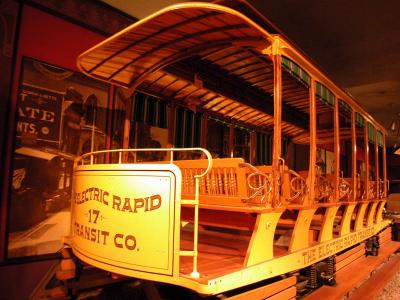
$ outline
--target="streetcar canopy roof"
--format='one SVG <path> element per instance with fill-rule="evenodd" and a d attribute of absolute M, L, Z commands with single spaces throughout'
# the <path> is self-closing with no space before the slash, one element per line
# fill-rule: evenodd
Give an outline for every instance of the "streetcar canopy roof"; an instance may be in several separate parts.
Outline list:
<path fill-rule="evenodd" d="M 137 22 L 85 52 L 78 59 L 78 68 L 89 76 L 132 90 L 136 89 L 149 94 L 183 103 L 188 106 L 231 120 L 236 123 L 250 127 L 272 130 L 274 110 L 273 102 L 274 82 L 273 63 L 267 54 L 275 51 L 273 47 L 274 41 L 278 39 L 281 43 L 284 55 L 282 81 L 283 92 L 282 123 L 282 133 L 287 136 L 295 137 L 308 131 L 309 123 L 309 98 L 308 91 L 310 75 L 306 72 L 314 72 L 312 67 L 307 70 L 302 69 L 291 58 L 296 51 L 278 35 L 269 33 L 260 26 L 238 11 L 216 4 L 192 2 L 173 5 Z"/>

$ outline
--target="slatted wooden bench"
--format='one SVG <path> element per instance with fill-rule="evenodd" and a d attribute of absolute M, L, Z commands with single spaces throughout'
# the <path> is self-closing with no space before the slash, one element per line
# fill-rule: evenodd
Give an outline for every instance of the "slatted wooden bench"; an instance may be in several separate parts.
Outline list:
<path fill-rule="evenodd" d="M 250 165 L 245 163 L 242 158 L 222 158 L 220 159 L 213 159 L 213 165 L 209 173 L 199 180 L 199 207 L 201 211 L 199 217 L 199 224 L 246 230 L 253 230 L 255 222 L 255 214 L 265 211 L 272 210 L 270 203 L 271 199 L 271 177 L 269 173 L 261 172 Z M 209 162 L 205 159 L 197 160 L 178 160 L 173 163 L 180 168 L 182 173 L 181 198 L 185 200 L 190 200 L 195 198 L 195 180 L 194 176 L 201 174 L 206 170 Z M 181 218 L 184 220 L 193 221 L 193 214 L 191 208 L 183 206 Z"/>
<path fill-rule="evenodd" d="M 269 195 L 271 184 L 270 168 L 259 170 L 244 162 L 243 158 L 223 158 L 221 159 L 213 159 L 213 166 L 209 173 L 200 179 L 199 186 L 199 195 L 200 207 L 207 208 L 223 209 L 232 210 L 246 211 L 250 207 L 254 210 L 256 206 L 265 207 L 270 204 L 270 199 Z M 179 160 L 174 162 L 180 169 L 182 173 L 182 190 L 181 195 L 182 199 L 194 199 L 195 191 L 195 181 L 194 176 L 202 173 L 207 169 L 208 161 L 204 159 L 198 160 Z M 257 193 L 257 188 L 261 187 L 263 184 L 265 188 Z M 249 176 L 253 177 L 249 180 Z"/>

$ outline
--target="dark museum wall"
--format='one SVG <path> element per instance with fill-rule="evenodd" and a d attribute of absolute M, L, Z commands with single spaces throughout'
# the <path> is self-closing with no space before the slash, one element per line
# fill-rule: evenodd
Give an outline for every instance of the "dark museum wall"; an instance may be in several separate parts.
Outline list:
<path fill-rule="evenodd" d="M 134 22 L 134 18 L 130 17 L 99 1 L 88 1 L 74 0 L 68 1 L 44 0 L 24 1 L 0 0 L 0 62 L 2 73 L 0 80 L 0 146 L 0 175 L 1 188 L 0 223 L 0 299 L 27 299 L 32 291 L 54 262 L 58 254 L 19 256 L 13 257 L 8 253 L 9 243 L 10 198 L 12 177 L 14 143 L 18 96 L 21 86 L 23 63 L 24 59 L 31 59 L 78 73 L 76 65 L 76 58 L 81 53 L 105 38 Z M 33 213 L 26 205 L 26 211 L 28 215 Z"/>

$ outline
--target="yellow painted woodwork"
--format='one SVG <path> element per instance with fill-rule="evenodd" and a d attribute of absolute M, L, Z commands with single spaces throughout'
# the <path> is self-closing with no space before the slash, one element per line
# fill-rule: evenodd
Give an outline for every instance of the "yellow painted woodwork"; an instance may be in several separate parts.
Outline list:
<path fill-rule="evenodd" d="M 356 204 L 348 204 L 350 205 L 346 205 L 342 218 L 339 231 L 339 236 L 343 236 L 349 233 L 350 233 L 350 229 L 351 221 Z"/>
<path fill-rule="evenodd" d="M 376 215 L 378 202 L 373 202 L 371 205 L 370 209 L 367 216 L 367 221 L 366 225 L 369 226 L 371 226 L 373 224 L 374 220 L 374 216 Z"/>
<path fill-rule="evenodd" d="M 289 247 L 289 252 L 294 252 L 305 248 L 309 246 L 309 242 L 308 235 L 312 218 L 317 208 L 309 208 L 307 209 L 303 209 L 299 210 L 296 222 L 294 227 Z"/>
<path fill-rule="evenodd" d="M 332 239 L 333 235 L 333 226 L 336 214 L 338 210 L 339 206 L 331 206 L 326 208 L 322 223 L 321 229 L 319 235 L 319 242 L 324 242 Z"/>
<path fill-rule="evenodd" d="M 309 248 L 251 266 L 243 268 L 242 270 L 234 272 L 215 278 L 201 282 L 190 277 L 181 275 L 174 277 L 144 272 L 121 270 L 120 274 L 147 280 L 153 280 L 183 286 L 206 295 L 217 294 L 266 279 L 306 267 L 335 253 L 339 252 L 360 242 L 379 232 L 391 223 L 387 220 L 368 228 L 317 245 Z M 95 266 L 97 262 L 86 257 L 82 258 L 78 255 L 83 260 Z"/>
<path fill-rule="evenodd" d="M 355 225 L 355 231 L 357 231 L 363 228 L 363 224 L 365 212 L 367 207 L 369 203 L 370 202 L 364 202 L 360 204 L 359 203 L 359 208 L 356 216 Z"/>
<path fill-rule="evenodd" d="M 371 227 L 362 229 L 344 236 L 333 239 L 302 250 L 251 266 L 242 269 L 214 279 L 206 281 L 203 285 L 196 282 L 190 282 L 190 285 L 188 286 L 189 282 L 179 282 L 184 286 L 191 288 L 202 294 L 215 294 L 242 286 L 254 283 L 264 279 L 270 278 L 309 266 L 334 254 L 359 243 L 376 234 L 389 225 L 390 221 L 386 220 Z"/>
<path fill-rule="evenodd" d="M 82 260 L 92 265 L 111 272 L 133 277 L 169 283 L 186 287 L 207 295 L 216 294 L 245 285 L 303 268 L 354 245 L 376 234 L 391 222 L 386 220 L 341 236 L 337 238 L 332 238 L 333 221 L 340 205 L 326 205 L 324 217 L 315 216 L 316 208 L 299 209 L 296 220 L 288 223 L 294 230 L 287 254 L 274 258 L 273 247 L 274 234 L 283 210 L 255 210 L 257 218 L 253 234 L 248 247 L 243 267 L 222 274 L 206 279 L 199 268 L 200 278 L 192 277 L 186 272 L 180 271 L 180 257 L 196 252 L 201 260 L 203 254 L 200 247 L 198 252 L 189 250 L 181 251 L 180 246 L 180 203 L 190 200 L 181 200 L 181 172 L 175 164 L 100 164 L 76 166 L 74 177 L 74 192 L 72 212 L 72 246 L 74 254 Z M 322 221 L 321 236 L 320 241 L 313 246 L 309 245 L 308 234 L 313 217 Z M 369 202 L 362 203 L 357 218 L 362 223 L 366 208 Z M 96 229 L 98 234 L 93 235 L 91 230 L 86 236 L 77 224 Z M 154 203 L 145 201 L 152 192 L 160 196 Z M 350 204 L 343 217 L 348 219 L 356 204 Z M 91 214 L 92 209 L 100 211 L 98 219 L 94 221 Z M 385 201 L 375 202 L 378 211 L 382 209 Z M 132 238 L 123 240 L 129 235 L 134 236 L 136 240 L 135 246 Z"/>
<path fill-rule="evenodd" d="M 309 247 L 308 234 L 316 208 L 300 209 L 297 218 L 293 223 L 293 234 L 288 254 L 274 258 L 273 251 L 273 240 L 277 224 L 282 214 L 282 210 L 259 211 L 254 231 L 250 241 L 243 268 L 240 272 L 229 272 L 222 276 L 208 280 L 194 278 L 179 272 L 180 264 L 179 256 L 185 253 L 180 250 L 180 184 L 182 180 L 179 169 L 174 164 L 125 164 L 103 165 L 85 165 L 76 167 L 74 182 L 74 193 L 72 213 L 72 246 L 74 254 L 82 260 L 100 268 L 123 275 L 181 285 L 203 294 L 215 294 L 305 267 L 355 244 L 375 234 L 388 225 L 390 221 L 381 221 L 366 228 L 360 228 L 354 232 L 346 234 L 344 228 L 340 237 L 333 240 L 332 235 L 333 221 L 339 205 L 327 206 L 322 222 L 320 242 L 316 246 Z M 141 205 L 139 200 L 136 206 L 130 206 L 127 201 L 120 205 L 118 198 L 127 198 L 144 199 L 149 192 L 157 192 L 161 196 L 162 204 L 158 208 L 158 202 Z M 83 235 L 77 224 L 85 226 L 96 225 L 91 227 L 105 231 L 99 235 L 99 240 Z M 355 204 L 350 204 L 344 214 L 345 223 L 349 223 Z M 362 221 L 368 202 L 361 204 L 358 219 Z M 88 212 L 93 209 L 100 211 L 96 224 Z M 134 234 L 136 239 L 135 252 L 132 238 L 123 242 L 122 238 Z M 176 221 L 168 226 L 159 227 L 161 221 L 172 222 L 172 218 Z M 381 212 L 385 201 L 376 202 L 377 209 Z M 164 178 L 170 185 L 162 185 Z M 100 195 L 93 189 L 98 187 Z M 154 180 L 158 181 L 156 190 Z M 158 222 L 152 222 L 154 216 Z M 201 250 L 198 254 L 201 260 Z M 165 232 L 160 235 L 160 230 Z"/>
<path fill-rule="evenodd" d="M 152 272 L 164 275 L 172 276 L 174 272 L 174 250 L 179 244 L 180 208 L 179 202 L 180 198 L 180 170 L 173 164 L 153 165 L 112 164 L 106 165 L 105 164 L 77 166 L 74 173 L 71 224 L 72 246 L 75 255 L 85 261 L 91 259 L 93 265 L 115 273 L 134 271 Z"/>
<path fill-rule="evenodd" d="M 282 215 L 282 211 L 274 212 L 258 214 L 255 227 L 252 236 L 248 249 L 244 265 L 249 266 L 268 260 L 273 258 L 273 247 L 274 235 L 277 224 L 281 215 Z"/>
<path fill-rule="evenodd" d="M 376 217 L 375 223 L 378 223 L 382 222 L 383 218 L 383 211 L 386 201 L 387 200 L 382 200 L 381 202 L 380 200 L 378 207 Z"/>

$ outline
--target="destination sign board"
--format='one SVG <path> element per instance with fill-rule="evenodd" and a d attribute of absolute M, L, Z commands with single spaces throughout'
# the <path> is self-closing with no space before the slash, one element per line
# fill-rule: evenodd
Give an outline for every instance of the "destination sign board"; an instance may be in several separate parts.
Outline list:
<path fill-rule="evenodd" d="M 175 174 L 170 170 L 161 171 L 153 170 L 111 170 L 79 170 L 75 172 L 72 200 L 71 232 L 73 243 L 73 249 L 78 252 L 78 256 L 83 256 L 102 263 L 102 268 L 118 273 L 119 269 L 130 270 L 149 272 L 172 276 L 175 204 Z"/>

